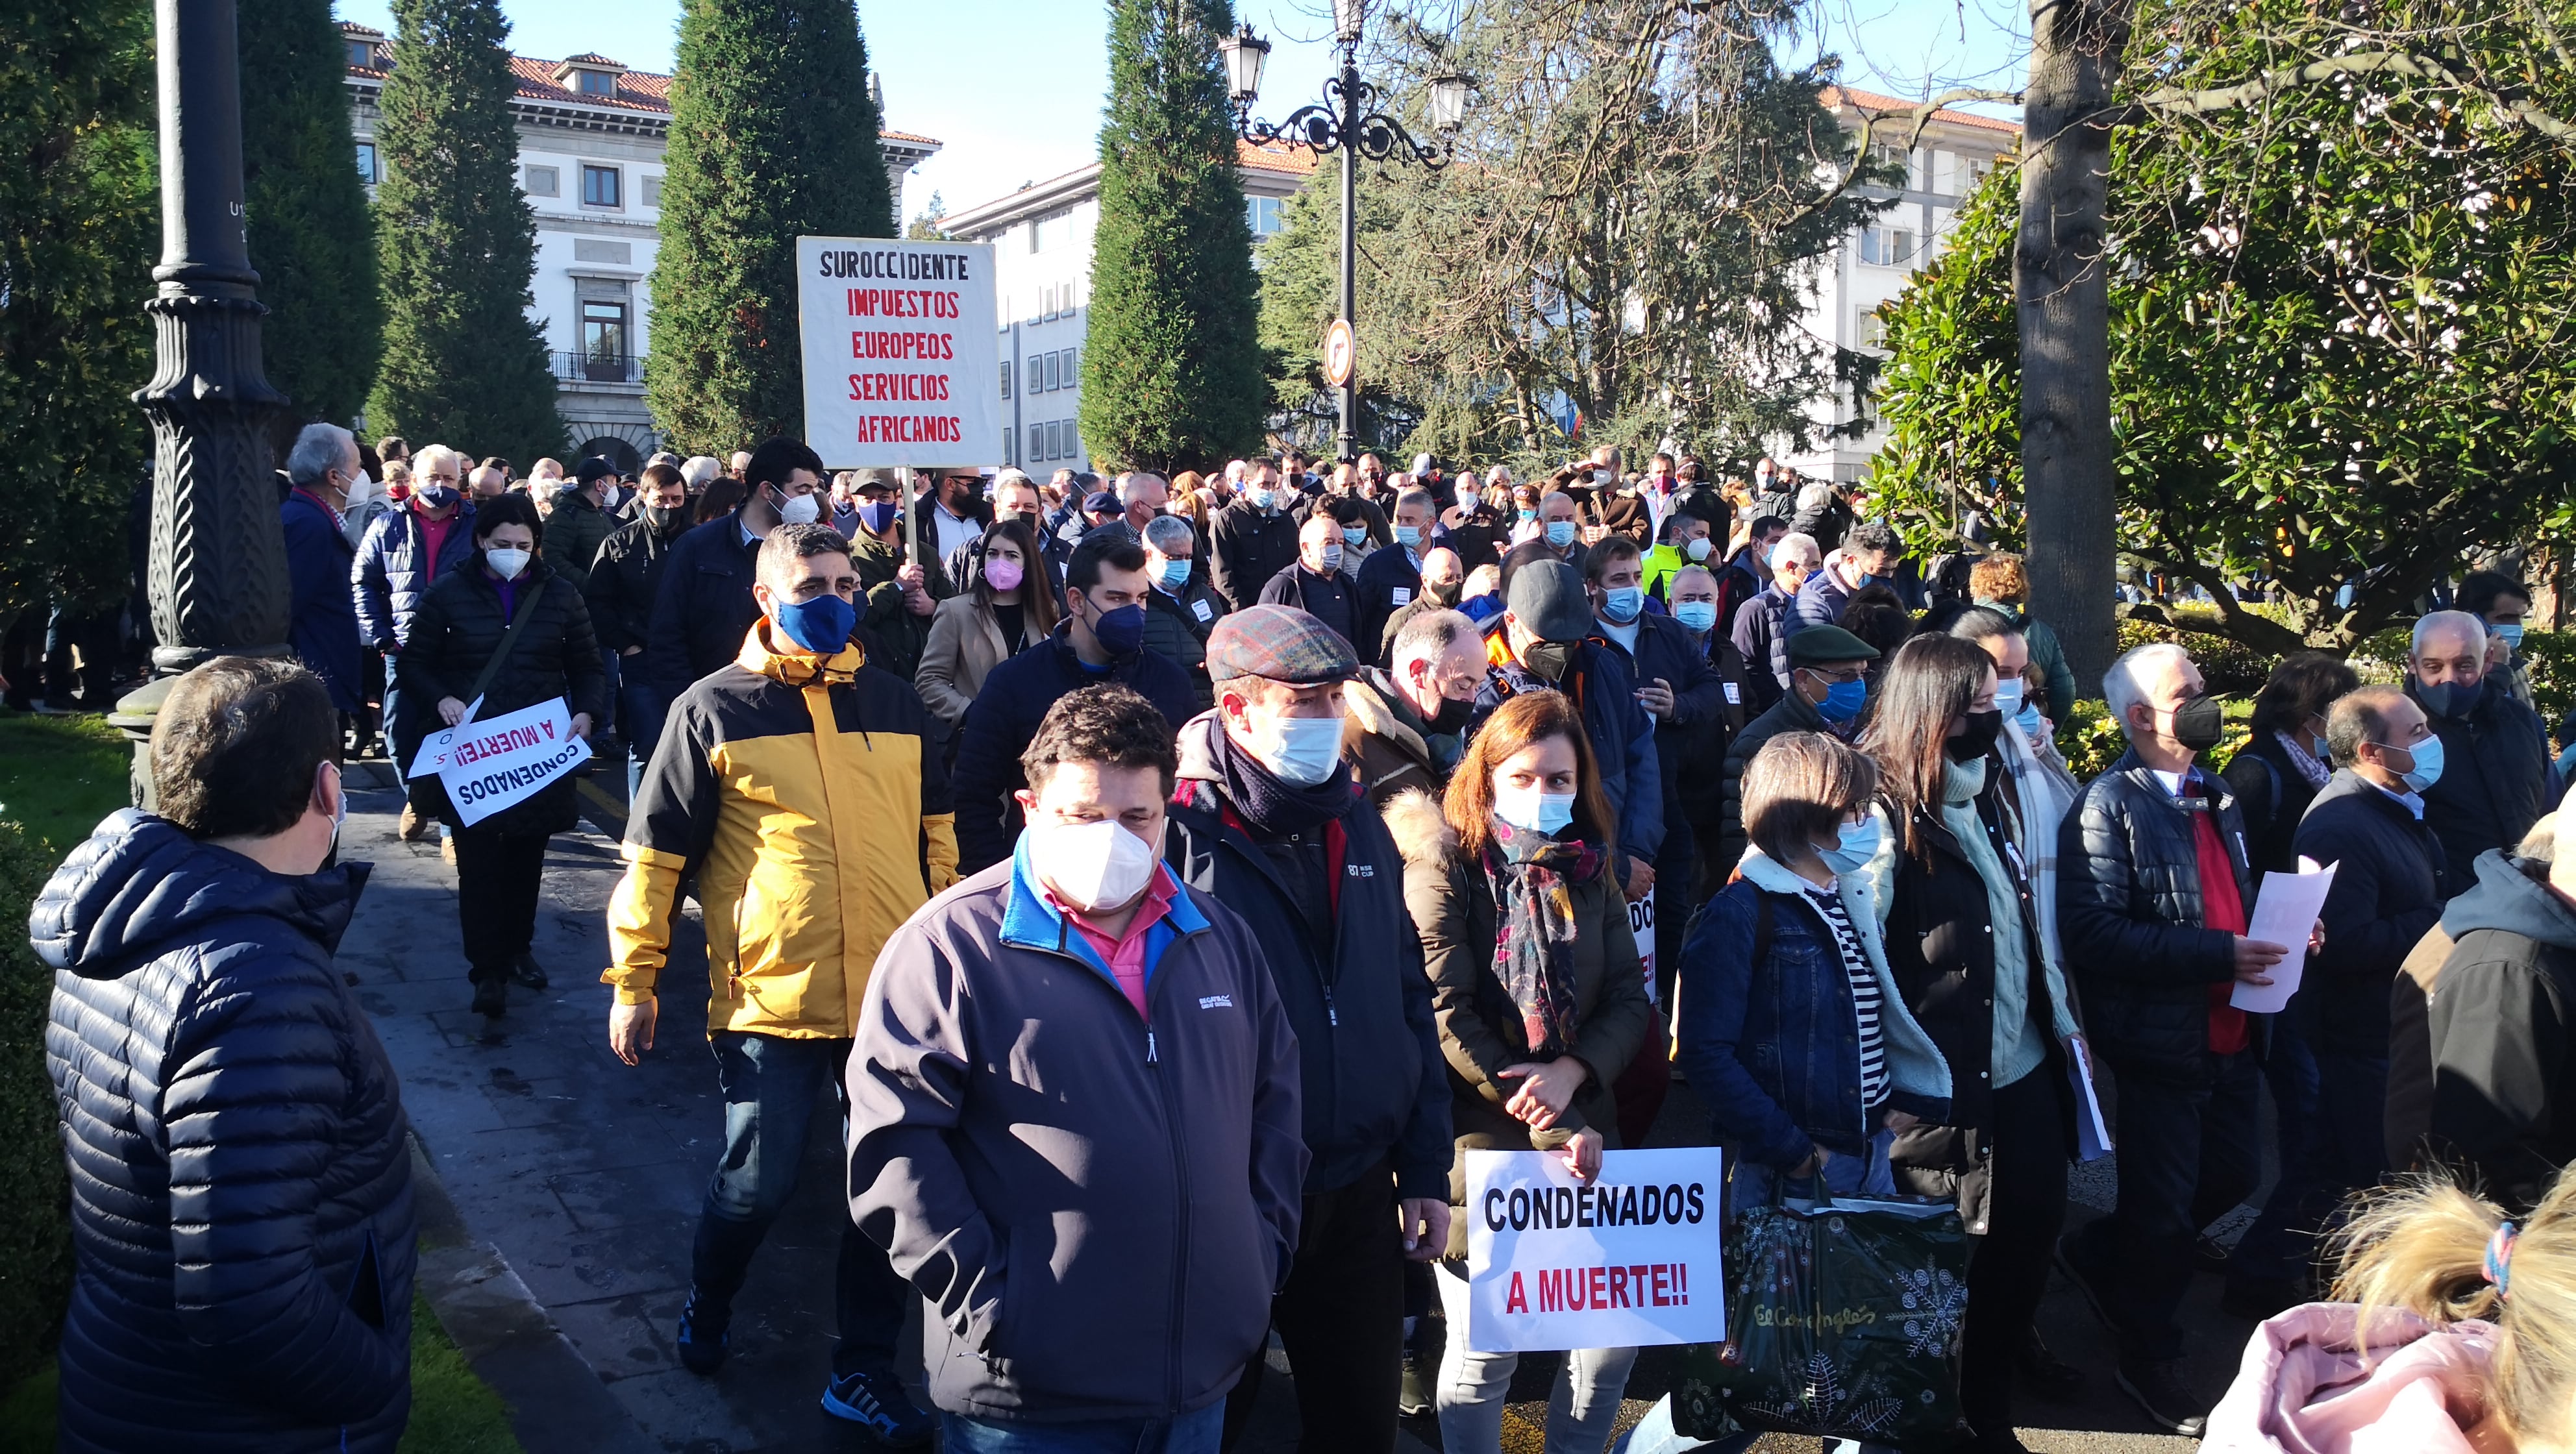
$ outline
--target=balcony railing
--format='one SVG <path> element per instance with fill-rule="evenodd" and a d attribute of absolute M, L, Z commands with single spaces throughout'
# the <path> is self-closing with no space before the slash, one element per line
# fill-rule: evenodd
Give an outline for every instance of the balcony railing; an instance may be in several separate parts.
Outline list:
<path fill-rule="evenodd" d="M 550 355 L 555 376 L 563 381 L 640 385 L 643 381 L 643 358 L 629 355 L 557 351 Z"/>

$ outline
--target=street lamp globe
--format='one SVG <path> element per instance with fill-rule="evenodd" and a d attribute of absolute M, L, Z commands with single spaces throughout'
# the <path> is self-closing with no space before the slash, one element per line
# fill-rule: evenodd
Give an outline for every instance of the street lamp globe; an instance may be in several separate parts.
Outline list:
<path fill-rule="evenodd" d="M 1463 125 L 1470 84 L 1465 76 L 1452 72 L 1432 77 L 1429 82 L 1429 116 L 1434 129 L 1442 134 L 1453 133 Z"/>
<path fill-rule="evenodd" d="M 1248 108 L 1256 100 L 1271 44 L 1257 36 L 1246 21 L 1233 35 L 1220 39 L 1218 45 L 1225 68 L 1231 97 L 1237 105 Z"/>
<path fill-rule="evenodd" d="M 1336 37 L 1344 42 L 1354 42 L 1361 38 L 1364 30 L 1364 0 L 1333 0 L 1333 12 Z"/>

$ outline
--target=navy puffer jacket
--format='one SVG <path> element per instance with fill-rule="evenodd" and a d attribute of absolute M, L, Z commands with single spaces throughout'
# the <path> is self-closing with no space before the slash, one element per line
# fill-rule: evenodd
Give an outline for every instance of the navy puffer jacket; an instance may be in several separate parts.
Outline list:
<path fill-rule="evenodd" d="M 350 863 L 303 878 L 284 877 L 130 809 L 109 817 L 52 877 L 30 913 L 31 943 L 56 976 L 45 1047 L 69 1160 L 76 1281 L 60 1344 L 60 1447 L 67 1451 L 181 1450 L 207 1454 L 393 1451 L 407 1420 L 415 1226 L 405 1120 L 393 1067 L 331 959 L 368 871 Z"/>

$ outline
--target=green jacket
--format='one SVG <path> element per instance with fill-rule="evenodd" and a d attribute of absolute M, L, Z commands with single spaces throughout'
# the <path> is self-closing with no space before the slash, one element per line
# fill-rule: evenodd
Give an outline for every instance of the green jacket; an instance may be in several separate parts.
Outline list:
<path fill-rule="evenodd" d="M 896 574 L 905 560 L 896 548 L 864 535 L 853 540 L 852 559 L 866 603 L 861 615 L 875 644 L 870 660 L 910 682 L 917 671 L 927 643 L 933 615 L 916 615 L 907 610 Z M 926 567 L 925 589 L 935 602 L 957 594 L 940 562 L 933 560 Z"/>
<path fill-rule="evenodd" d="M 1975 604 L 1993 609 L 2009 617 L 2024 634 L 2031 662 L 2042 670 L 2045 681 L 2045 710 L 2051 722 L 2061 724 L 2066 721 L 2077 697 L 2077 685 L 2052 626 L 2029 617 L 2019 606 L 2010 603 L 1980 600 Z"/>

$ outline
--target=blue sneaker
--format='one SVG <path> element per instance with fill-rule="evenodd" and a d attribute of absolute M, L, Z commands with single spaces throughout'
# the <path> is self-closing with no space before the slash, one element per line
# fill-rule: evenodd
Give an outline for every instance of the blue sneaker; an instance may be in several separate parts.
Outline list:
<path fill-rule="evenodd" d="M 729 1309 L 720 1309 L 702 1303 L 693 1292 L 680 1317 L 676 1341 L 681 1363 L 690 1371 L 702 1376 L 712 1375 L 722 1366 L 729 1349 Z"/>
<path fill-rule="evenodd" d="M 928 1442 L 935 1426 L 932 1417 L 915 1406 L 895 1376 L 860 1372 L 831 1379 L 821 1399 L 822 1409 L 833 1416 L 861 1426 L 880 1444 L 901 1448 L 918 1446 Z"/>

